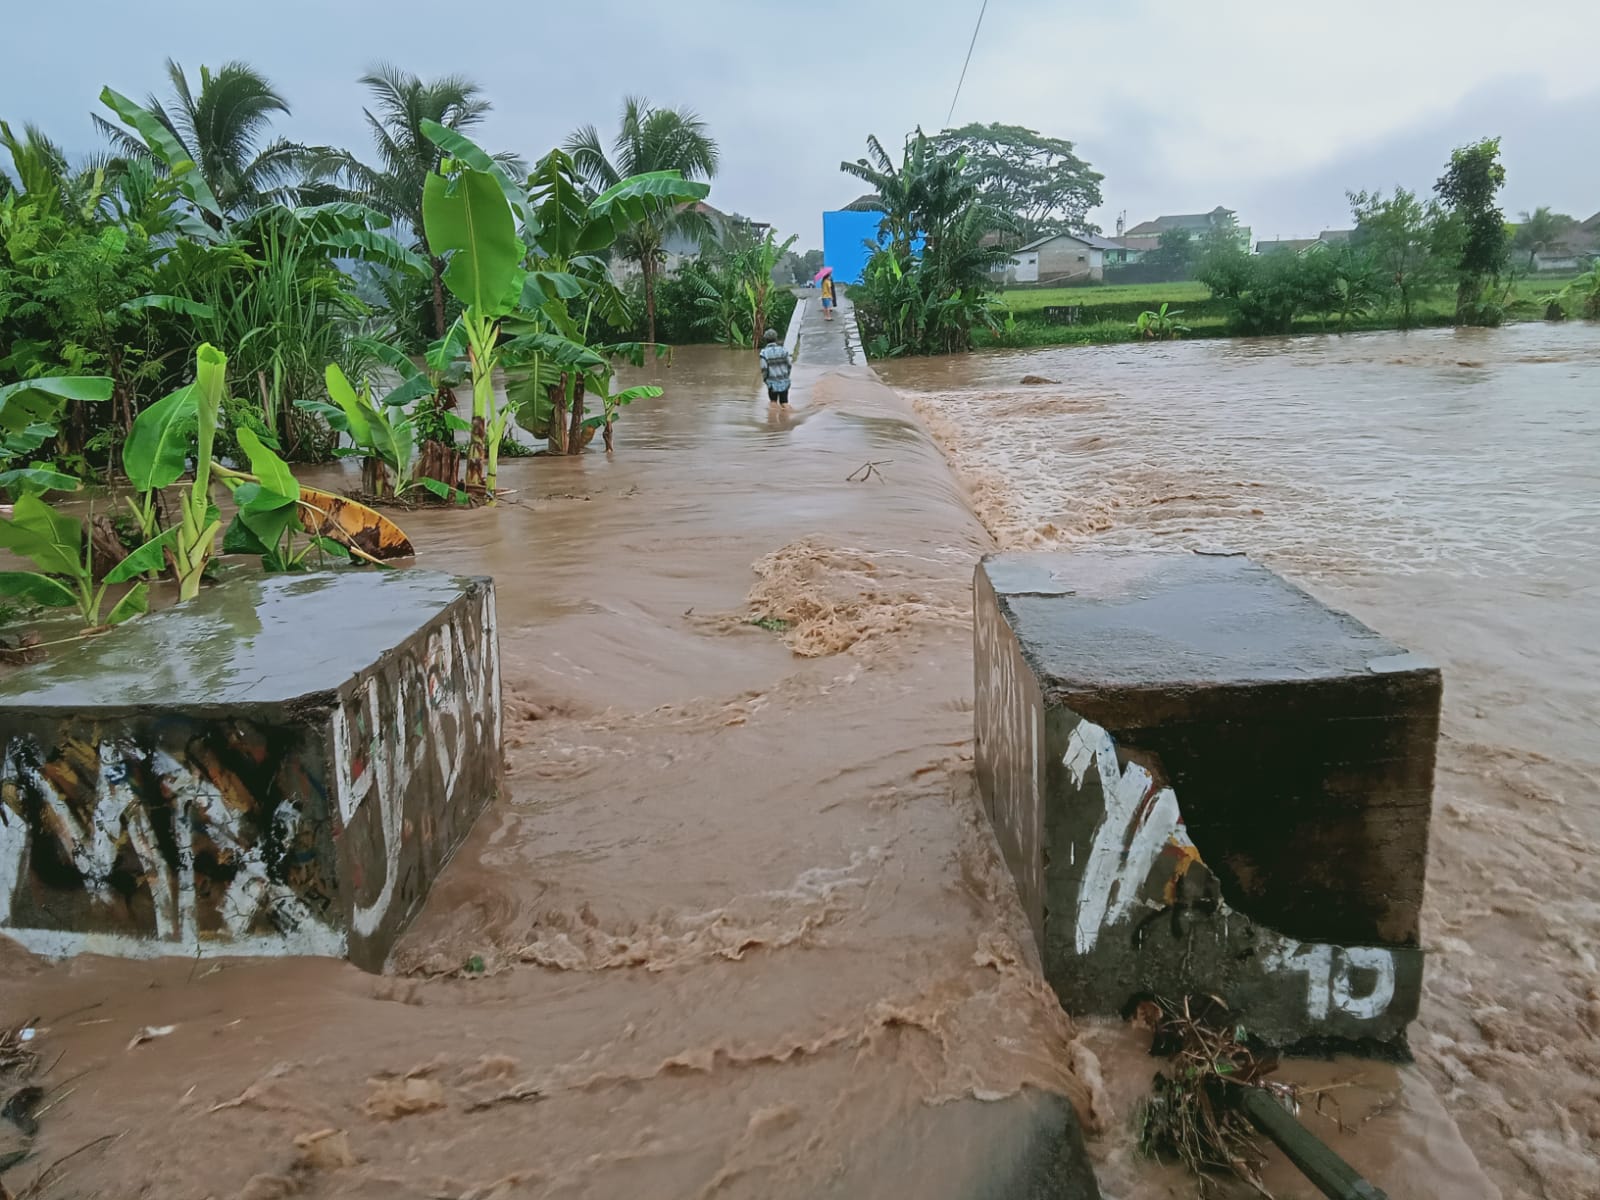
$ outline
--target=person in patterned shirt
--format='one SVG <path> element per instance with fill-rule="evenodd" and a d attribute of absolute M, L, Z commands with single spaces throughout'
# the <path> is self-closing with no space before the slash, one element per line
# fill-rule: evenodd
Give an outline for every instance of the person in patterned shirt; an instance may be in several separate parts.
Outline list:
<path fill-rule="evenodd" d="M 764 336 L 765 344 L 760 353 L 762 377 L 767 388 L 770 402 L 779 405 L 787 405 L 792 364 L 788 351 L 779 340 L 775 330 L 767 329 Z"/>

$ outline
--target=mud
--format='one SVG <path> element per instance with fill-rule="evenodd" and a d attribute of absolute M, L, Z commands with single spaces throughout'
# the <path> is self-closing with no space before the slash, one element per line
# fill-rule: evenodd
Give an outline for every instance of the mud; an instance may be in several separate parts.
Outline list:
<path fill-rule="evenodd" d="M 943 459 L 901 400 L 860 367 L 822 375 L 801 356 L 793 413 L 769 411 L 748 355 L 693 350 L 656 369 L 669 395 L 628 409 L 613 456 L 505 462 L 500 480 L 515 493 L 495 511 L 408 512 L 403 522 L 429 569 L 494 576 L 502 644 L 508 794 L 481 817 L 380 976 L 328 961 L 38 961 L 0 938 L 0 1024 L 39 1016 L 42 1083 L 54 1098 L 30 1161 L 5 1176 L 15 1191 L 68 1154 L 42 1194 L 63 1197 L 784 1197 L 990 1194 L 1070 1125 L 1069 1099 L 1094 1126 L 1072 1028 L 1039 976 L 1027 930 L 972 793 L 969 611 L 972 563 L 992 546 Z M 129 1047 L 133 1033 L 172 1025 L 170 1034 Z M 870 481 L 847 481 L 868 460 L 884 464 Z"/>
<path fill-rule="evenodd" d="M 1390 1184 L 1390 1195 L 1531 1197 L 1582 1200 L 1600 1195 L 1600 914 L 1591 877 L 1600 824 L 1599 650 L 1593 632 L 1600 619 L 1600 326 L 1577 324 L 1497 330 L 1111 347 L 879 364 L 922 414 L 961 473 L 977 510 L 1003 547 L 1153 546 L 1249 551 L 1325 600 L 1443 666 L 1446 693 L 1422 930 L 1428 961 L 1421 1015 L 1411 1034 L 1418 1065 L 1400 1072 L 1398 1098 L 1336 1146 L 1349 1157 L 1424 1164 Z M 1193 1194 L 1172 1180 L 1139 1174 L 1122 1120 L 1098 1149 L 1108 1193 L 1131 1197 Z M 1125 1057 L 1106 1052 L 1105 1079 L 1126 1084 Z M 1024 373 L 1065 380 L 1059 387 L 1017 386 Z M 1470 1145 L 1489 1181 L 1469 1189 Z"/>

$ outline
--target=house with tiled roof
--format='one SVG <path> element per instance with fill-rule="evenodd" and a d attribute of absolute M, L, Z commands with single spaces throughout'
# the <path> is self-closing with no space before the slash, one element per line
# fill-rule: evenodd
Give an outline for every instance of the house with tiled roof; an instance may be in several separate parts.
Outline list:
<path fill-rule="evenodd" d="M 1219 206 L 1207 213 L 1165 215 L 1143 222 L 1124 231 L 1120 239 L 1125 248 L 1139 255 L 1159 248 L 1161 234 L 1175 230 L 1185 230 L 1198 242 L 1214 229 L 1236 224 L 1236 215 L 1234 210 Z M 1248 227 L 1239 230 L 1246 241 L 1249 236 Z"/>

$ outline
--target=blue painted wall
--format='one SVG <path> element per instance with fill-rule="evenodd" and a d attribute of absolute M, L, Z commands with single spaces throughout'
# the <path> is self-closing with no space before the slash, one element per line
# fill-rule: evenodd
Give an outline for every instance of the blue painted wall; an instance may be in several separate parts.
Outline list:
<path fill-rule="evenodd" d="M 884 214 L 878 212 L 841 210 L 823 212 L 823 248 L 826 265 L 833 267 L 837 279 L 847 284 L 859 282 L 871 253 L 862 243 L 868 240 L 875 241 Z"/>

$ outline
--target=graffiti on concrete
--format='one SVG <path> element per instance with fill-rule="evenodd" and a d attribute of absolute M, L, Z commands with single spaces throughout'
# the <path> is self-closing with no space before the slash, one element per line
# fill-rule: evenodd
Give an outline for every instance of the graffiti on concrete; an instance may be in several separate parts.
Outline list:
<path fill-rule="evenodd" d="M 1136 943 L 1149 919 L 1180 907 L 1186 893 L 1207 897 L 1204 911 L 1226 930 L 1230 917 L 1248 927 L 1251 923 L 1234 913 L 1211 889 L 1185 888 L 1186 878 L 1211 880 L 1201 854 L 1187 834 L 1174 788 L 1157 785 L 1150 771 L 1136 763 L 1121 764 L 1113 737 L 1095 722 L 1080 720 L 1071 732 L 1063 761 L 1073 788 L 1082 792 L 1092 773 L 1103 801 L 1103 813 L 1094 830 L 1077 886 L 1074 942 L 1079 956 L 1091 953 L 1107 932 L 1129 922 L 1137 909 L 1144 909 L 1143 919 L 1133 925 Z M 1333 1010 L 1359 1020 L 1374 1020 L 1385 1015 L 1396 994 L 1395 952 L 1385 948 L 1296 942 L 1260 925 L 1253 926 L 1254 949 L 1268 975 L 1305 975 L 1307 989 L 1306 1016 L 1322 1022 Z"/>
<path fill-rule="evenodd" d="M 1042 714 L 1032 677 L 996 604 L 978 604 L 975 611 L 975 660 L 984 666 L 976 680 L 975 712 L 979 714 L 979 770 L 984 773 L 983 790 L 1001 847 L 1016 878 L 1021 898 L 1037 931 L 1042 921 L 1043 873 L 1041 771 Z"/>
<path fill-rule="evenodd" d="M 275 726 L 238 718 L 158 714 L 102 721 L 41 718 L 6 740 L 0 759 L 0 927 L 30 950 L 54 957 L 90 951 L 136 957 L 189 953 L 344 955 L 385 927 L 404 879 L 413 904 L 450 847 L 429 845 L 407 857 L 406 846 L 460 836 L 497 780 L 501 729 L 500 674 L 492 592 L 485 589 L 473 603 L 368 674 L 320 718 L 310 709 Z M 457 806 L 455 794 L 473 765 L 475 802 Z M 360 842 L 341 859 L 336 844 L 349 833 Z"/>
<path fill-rule="evenodd" d="M 1333 1009 L 1360 1020 L 1376 1019 L 1387 1011 L 1396 991 L 1396 971 L 1393 951 L 1375 947 L 1336 947 L 1323 944 L 1303 944 L 1285 941 L 1269 948 L 1266 964 L 1268 971 L 1305 974 L 1307 981 L 1307 1015 L 1314 1020 L 1325 1020 Z"/>
<path fill-rule="evenodd" d="M 401 856 L 406 837 L 406 797 L 412 780 L 425 770 L 430 757 L 437 761 L 446 802 L 453 798 L 464 765 L 472 756 L 498 755 L 501 737 L 500 664 L 492 593 L 483 593 L 477 622 L 459 619 L 443 624 L 429 636 L 422 656 L 405 655 L 392 673 L 370 677 L 333 715 L 336 804 L 346 827 L 367 804 L 382 838 L 383 881 L 375 898 L 355 901 L 351 918 L 353 932 L 367 937 L 378 930 L 390 909 L 402 872 Z"/>
<path fill-rule="evenodd" d="M 235 721 L 194 722 L 173 718 L 148 738 L 117 737 L 94 741 L 66 731 L 47 754 L 36 736 L 13 737 L 0 760 L 0 925 L 12 926 L 9 934 L 37 953 L 61 955 L 89 950 L 125 954 L 173 953 L 173 945 L 220 939 L 244 953 L 343 954 L 344 936 L 328 923 L 334 897 L 319 871 L 310 831 L 290 790 L 315 790 L 315 777 L 298 749 L 278 732 Z M 180 757 L 167 747 L 186 746 Z"/>

